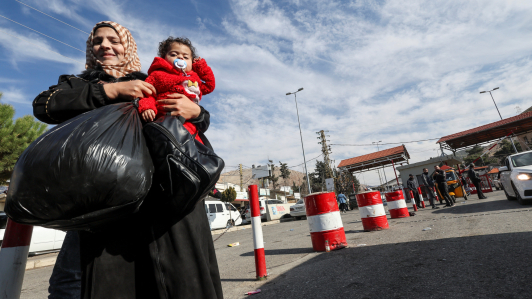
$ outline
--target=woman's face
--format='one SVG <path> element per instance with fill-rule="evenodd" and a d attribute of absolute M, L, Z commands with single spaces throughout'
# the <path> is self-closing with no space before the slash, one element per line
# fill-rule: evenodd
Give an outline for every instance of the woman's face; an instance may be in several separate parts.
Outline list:
<path fill-rule="evenodd" d="M 125 50 L 123 46 L 120 41 L 120 39 L 115 30 L 109 27 L 102 27 L 97 30 L 93 36 L 93 53 L 97 60 L 98 60 L 104 65 L 115 65 L 119 64 L 124 57 Z"/>

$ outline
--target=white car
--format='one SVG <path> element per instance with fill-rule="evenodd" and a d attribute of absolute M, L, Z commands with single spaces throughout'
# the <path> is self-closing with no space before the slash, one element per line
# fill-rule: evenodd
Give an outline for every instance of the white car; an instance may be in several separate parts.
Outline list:
<path fill-rule="evenodd" d="M 239 212 L 232 204 L 219 201 L 205 201 L 205 209 L 208 217 L 211 230 L 223 228 L 230 226 L 236 226 L 242 224 L 242 219 Z"/>
<path fill-rule="evenodd" d="M 52 252 L 59 251 L 61 247 L 66 234 L 65 232 L 58 230 L 46 228 L 38 226 L 34 226 L 29 250 L 29 255 L 32 256 L 38 254 L 43 254 Z M 4 212 L 0 212 L 0 245 L 2 242 L 4 237 L 6 224 L 7 224 L 7 217 Z"/>
<path fill-rule="evenodd" d="M 300 220 L 302 217 L 306 217 L 306 209 L 304 201 L 304 199 L 300 199 L 295 205 L 291 206 L 290 207 L 290 215 L 296 219 L 296 220 Z"/>
<path fill-rule="evenodd" d="M 500 182 L 502 183 L 503 189 L 508 200 L 513 200 L 517 199 L 520 204 L 524 204 L 532 201 L 532 150 L 508 156 L 504 162 L 505 166 L 499 168 Z"/>

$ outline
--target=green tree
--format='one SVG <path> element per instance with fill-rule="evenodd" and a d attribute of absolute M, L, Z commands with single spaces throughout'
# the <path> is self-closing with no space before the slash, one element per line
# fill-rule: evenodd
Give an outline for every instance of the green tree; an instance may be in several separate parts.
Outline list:
<path fill-rule="evenodd" d="M 276 190 L 276 186 L 279 179 L 279 178 L 275 173 L 275 166 L 272 162 L 272 164 L 270 164 L 271 168 L 271 176 L 268 177 L 268 179 L 272 182 L 273 186 L 273 190 Z"/>
<path fill-rule="evenodd" d="M 310 182 L 312 191 L 315 192 L 319 192 L 326 189 L 325 187 L 326 169 L 326 164 L 322 161 L 316 161 L 315 171 L 314 172 L 309 174 Z"/>
<path fill-rule="evenodd" d="M 502 164 L 505 158 L 509 155 L 515 154 L 514 148 L 513 147 L 511 143 L 508 139 L 504 139 L 499 145 L 499 149 L 494 153 L 494 157 L 498 159 L 499 160 L 499 164 Z M 515 145 L 517 150 L 520 152 L 522 151 L 521 146 L 520 144 L 516 142 Z"/>
<path fill-rule="evenodd" d="M 475 145 L 474 147 L 466 151 L 468 155 L 464 158 L 464 162 L 467 166 L 468 165 L 478 158 L 484 151 L 485 149 L 479 145 Z M 490 164 L 499 162 L 495 158 L 485 155 L 475 164 L 480 165 L 483 161 L 484 165 Z"/>
<path fill-rule="evenodd" d="M 336 179 L 335 184 L 335 188 L 337 193 L 350 194 L 354 193 L 353 189 L 353 185 L 358 192 L 359 190 L 360 184 L 357 178 L 347 171 L 342 171 L 344 172 L 337 172 L 339 173 Z"/>
<path fill-rule="evenodd" d="M 232 187 L 230 187 L 228 188 L 222 192 L 222 196 L 221 200 L 225 202 L 232 202 L 236 199 L 237 195 L 236 190 Z"/>
<path fill-rule="evenodd" d="M 18 118 L 14 121 L 15 110 L 11 105 L 5 104 L 0 104 L 0 183 L 3 184 L 10 178 L 15 164 L 22 152 L 38 137 L 46 131 L 47 125 L 38 121 L 33 116 L 28 115 Z M 3 96 L 0 92 L 0 98 Z"/>
<path fill-rule="evenodd" d="M 287 179 L 289 178 L 291 173 L 289 169 L 288 168 L 287 163 L 283 163 L 280 161 L 279 160 L 280 166 L 281 177 L 286 180 Z"/>

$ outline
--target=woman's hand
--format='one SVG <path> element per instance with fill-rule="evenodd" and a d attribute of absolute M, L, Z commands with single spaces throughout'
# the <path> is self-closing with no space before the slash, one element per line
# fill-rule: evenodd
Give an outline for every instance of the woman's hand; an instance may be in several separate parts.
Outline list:
<path fill-rule="evenodd" d="M 156 95 L 156 89 L 152 85 L 141 80 L 134 80 L 132 81 L 104 84 L 104 89 L 109 99 L 114 100 L 118 98 L 128 100 L 132 100 L 136 98 L 141 98 L 152 95 Z"/>
<path fill-rule="evenodd" d="M 162 105 L 162 108 L 166 111 L 171 111 L 171 116 L 182 116 L 187 120 L 195 118 L 199 116 L 201 112 L 201 108 L 184 95 L 176 93 L 174 94 L 169 94 L 167 99 L 162 99 L 157 101 L 159 105 Z"/>

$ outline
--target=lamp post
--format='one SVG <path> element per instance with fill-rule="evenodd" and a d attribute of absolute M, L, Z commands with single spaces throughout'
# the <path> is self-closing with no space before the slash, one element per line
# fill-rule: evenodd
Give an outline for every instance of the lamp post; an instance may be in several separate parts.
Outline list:
<path fill-rule="evenodd" d="M 480 92 L 481 94 L 484 93 L 489 92 L 490 96 L 491 96 L 495 106 L 502 121 L 502 119 L 503 119 L 501 114 L 492 95 L 492 91 L 498 90 L 500 88 L 498 87 L 495 88 L 491 90 L 486 91 L 482 91 Z M 519 153 L 518 152 L 516 148 L 512 137 L 510 137 L 511 142 L 514 149 L 515 153 Z"/>
<path fill-rule="evenodd" d="M 385 181 L 386 186 L 385 187 L 385 188 L 387 192 L 388 183 L 384 168 L 384 165 L 382 165 L 383 171 L 383 173 Z M 379 141 L 377 142 L 372 142 L 372 143 L 377 145 L 378 151 L 380 151 L 379 147 L 379 143 L 383 141 Z"/>
<path fill-rule="evenodd" d="M 305 155 L 301 128 L 299 115 L 298 110 L 297 102 L 297 98 L 296 94 L 301 91 L 303 90 L 303 88 L 299 88 L 298 90 L 294 92 L 290 92 L 286 93 L 287 96 L 293 94 L 294 94 L 295 101 L 296 107 L 296 111 L 297 115 L 301 141 L 303 155 L 305 168 L 305 172 L 308 186 L 309 194 L 312 193 L 312 192 L 309 179 L 308 172 L 307 168 Z"/>

